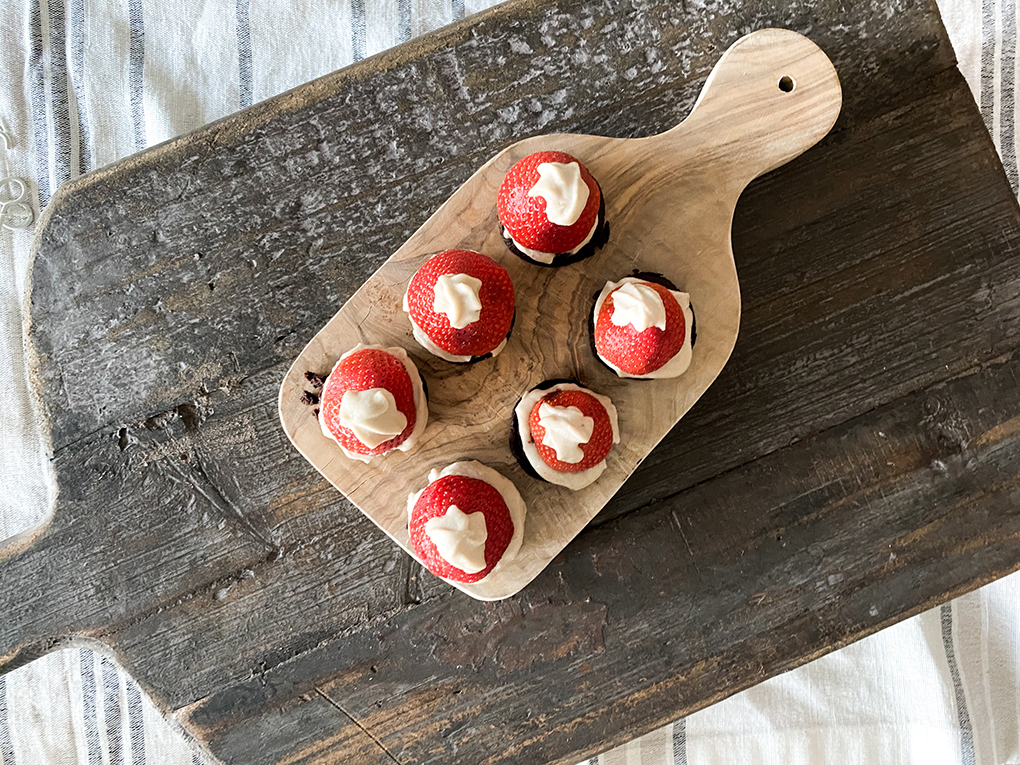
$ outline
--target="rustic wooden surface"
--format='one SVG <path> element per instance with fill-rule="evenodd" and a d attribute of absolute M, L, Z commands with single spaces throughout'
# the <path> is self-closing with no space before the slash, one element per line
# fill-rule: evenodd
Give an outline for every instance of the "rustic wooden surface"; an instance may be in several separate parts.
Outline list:
<path fill-rule="evenodd" d="M 807 38 L 788 30 L 765 29 L 743 37 L 729 48 L 714 68 L 693 112 L 679 125 L 654 137 L 626 139 L 564 134 L 533 137 L 507 147 L 470 177 L 391 258 L 382 265 L 300 353 L 280 386 L 280 416 L 290 440 L 317 470 L 413 557 L 408 531 L 407 495 L 424 487 L 430 471 L 464 459 L 477 459 L 513 480 L 528 507 L 524 540 L 518 555 L 480 582 L 450 584 L 480 600 L 500 600 L 521 591 L 594 518 L 647 455 L 712 384 L 730 356 L 739 328 L 740 294 L 730 241 L 731 219 L 740 194 L 751 180 L 802 153 L 829 132 L 839 113 L 842 98 L 837 75 L 825 54 Z M 367 463 L 345 458 L 335 443 L 325 437 L 302 396 L 309 388 L 306 372 L 326 374 L 337 358 L 361 342 L 406 349 L 423 374 L 429 391 L 429 423 L 417 448 Z M 580 158 L 602 187 L 612 236 L 603 249 L 581 263 L 548 270 L 527 263 L 507 250 L 499 230 L 495 201 L 502 179 L 515 161 L 541 150 L 559 150 Z M 411 278 L 433 252 L 464 247 L 492 256 L 506 268 L 516 286 L 516 319 L 508 345 L 496 358 L 467 366 L 435 359 L 415 342 L 401 301 Z M 698 321 L 698 344 L 689 369 L 678 378 L 636 382 L 619 378 L 592 354 L 588 319 L 596 296 L 606 282 L 630 275 L 635 269 L 663 274 L 691 294 Z M 569 378 L 612 399 L 620 415 L 621 442 L 609 453 L 605 474 L 579 492 L 528 477 L 510 449 L 510 425 L 517 401 L 542 381 Z M 778 86 L 784 76 L 796 83 L 789 93 Z"/>
<path fill-rule="evenodd" d="M 109 645 L 156 702 L 226 763 L 570 763 L 1000 576 L 1018 567 L 1020 422 L 1016 414 L 1020 312 L 1020 214 L 931 3 L 776 2 L 713 0 L 697 6 L 654 0 L 600 4 L 534 1 L 508 5 L 303 88 L 74 184 L 57 198 L 41 225 L 31 307 L 38 376 L 51 426 L 60 497 L 50 526 L 4 549 L 0 569 L 0 671 L 76 638 Z M 733 243 L 743 300 L 740 338 L 725 371 L 593 523 L 523 593 L 498 604 L 481 604 L 426 575 L 294 452 L 276 421 L 276 391 L 296 353 L 385 258 L 496 150 L 531 134 L 572 131 L 621 137 L 657 134 L 683 119 L 719 53 L 743 33 L 770 25 L 804 31 L 833 59 L 843 84 L 844 108 L 833 134 L 800 158 L 748 187 L 735 212 Z"/>

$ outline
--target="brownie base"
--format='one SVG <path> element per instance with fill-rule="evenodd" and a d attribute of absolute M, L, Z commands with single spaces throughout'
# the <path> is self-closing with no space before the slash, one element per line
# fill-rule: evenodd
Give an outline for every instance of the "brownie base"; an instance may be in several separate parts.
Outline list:
<path fill-rule="evenodd" d="M 590 241 L 575 253 L 560 253 L 555 255 L 551 263 L 546 263 L 536 260 L 519 249 L 514 243 L 501 222 L 499 224 L 499 230 L 504 242 L 510 251 L 527 262 L 544 267 L 558 267 L 571 264 L 587 258 L 603 247 L 609 239 L 609 227 L 605 217 L 605 199 L 600 186 L 596 180 L 600 195 L 600 204 L 597 216 L 597 228 Z"/>

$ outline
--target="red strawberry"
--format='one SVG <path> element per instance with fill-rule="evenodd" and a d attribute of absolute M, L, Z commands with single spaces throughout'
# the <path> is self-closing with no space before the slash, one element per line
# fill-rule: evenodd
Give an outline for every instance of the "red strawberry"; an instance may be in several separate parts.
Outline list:
<path fill-rule="evenodd" d="M 325 423 L 330 433 L 349 451 L 367 455 L 380 455 L 395 449 L 409 437 L 415 426 L 417 415 L 412 382 L 402 360 L 388 352 L 377 349 L 361 349 L 341 360 L 325 382 L 321 396 L 320 421 Z M 343 394 L 347 391 L 363 391 L 373 388 L 384 388 L 393 395 L 398 409 L 406 418 L 407 424 L 401 434 L 373 448 L 368 447 L 356 438 L 352 430 L 339 424 L 340 406 Z"/>
<path fill-rule="evenodd" d="M 466 250 L 446 250 L 431 257 L 413 276 L 408 287 L 406 298 L 410 316 L 414 322 L 436 345 L 451 354 L 461 356 L 481 356 L 491 352 L 505 339 L 511 330 L 515 307 L 515 293 L 510 277 L 502 266 L 483 254 Z M 436 283 L 441 275 L 464 274 L 480 280 L 479 299 L 482 307 L 478 320 L 460 329 L 452 327 L 447 314 L 434 311 Z"/>
<path fill-rule="evenodd" d="M 514 526 L 509 510 L 500 492 L 484 480 L 460 475 L 446 475 L 429 484 L 416 501 L 412 512 L 409 528 L 413 548 L 429 570 L 441 577 L 462 582 L 475 582 L 486 576 L 501 559 L 513 536 Z M 487 533 L 484 550 L 485 568 L 477 573 L 468 574 L 443 559 L 424 528 L 431 518 L 445 515 L 451 506 L 456 506 L 463 514 L 483 513 Z"/>
<path fill-rule="evenodd" d="M 557 390 L 545 396 L 537 402 L 530 413 L 529 426 L 533 441 L 543 461 L 555 470 L 562 472 L 580 472 L 591 468 L 603 461 L 611 449 L 614 436 L 610 419 L 605 407 L 591 393 L 575 390 Z M 558 460 L 554 449 L 544 444 L 545 430 L 540 423 L 539 409 L 543 403 L 558 407 L 576 407 L 586 416 L 594 419 L 594 428 L 589 442 L 579 445 L 585 457 L 578 463 L 569 463 Z"/>
<path fill-rule="evenodd" d="M 552 254 L 566 253 L 578 246 L 587 236 L 595 223 L 601 203 L 601 197 L 598 185 L 586 167 L 571 155 L 557 151 L 545 151 L 532 154 L 514 164 L 505 177 L 498 192 L 497 207 L 499 220 L 510 236 L 519 244 L 530 249 Z M 551 222 L 546 213 L 546 202 L 543 197 L 527 195 L 540 179 L 538 168 L 541 163 L 579 164 L 581 175 L 590 192 L 582 214 L 572 225 L 562 226 Z"/>
<path fill-rule="evenodd" d="M 599 355 L 627 374 L 636 375 L 647 374 L 661 367 L 678 353 L 683 345 L 687 330 L 683 310 L 671 292 L 664 286 L 650 282 L 641 282 L 657 292 L 662 300 L 666 315 L 666 329 L 662 330 L 653 326 L 638 333 L 631 323 L 620 327 L 612 322 L 614 306 L 612 293 L 603 301 L 595 326 L 595 344 Z"/>

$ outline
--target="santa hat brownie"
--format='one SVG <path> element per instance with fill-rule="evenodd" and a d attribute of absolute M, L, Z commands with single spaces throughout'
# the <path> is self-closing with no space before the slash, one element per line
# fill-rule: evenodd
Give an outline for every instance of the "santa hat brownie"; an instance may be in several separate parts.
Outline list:
<path fill-rule="evenodd" d="M 407 451 L 416 444 L 427 424 L 428 408 L 420 374 L 403 349 L 368 345 L 359 345 L 341 356 L 323 384 L 318 419 L 322 434 L 336 442 L 347 457 L 366 462 L 395 450 Z"/>
<path fill-rule="evenodd" d="M 608 281 L 596 298 L 591 325 L 593 344 L 597 357 L 619 376 L 624 378 L 647 379 L 677 377 L 687 370 L 691 362 L 696 335 L 694 314 L 689 294 L 680 291 L 670 282 L 659 274 L 638 274 L 616 282 Z"/>
<path fill-rule="evenodd" d="M 440 577 L 458 582 L 473 583 L 486 579 L 500 564 L 514 560 L 523 541 L 526 506 L 513 483 L 496 471 L 476 461 L 456 462 L 441 471 L 432 470 L 427 487 L 408 496 L 408 519 L 410 540 L 415 554 L 430 571 Z"/>
<path fill-rule="evenodd" d="M 502 182 L 497 199 L 497 208 L 501 234 L 509 249 L 527 261 L 546 266 L 560 266 L 588 257 L 605 244 L 608 237 L 608 227 L 605 221 L 605 206 L 601 188 L 584 164 L 569 154 L 558 151 L 543 151 L 525 157 L 512 166 Z"/>
<path fill-rule="evenodd" d="M 505 269 L 486 255 L 468 250 L 450 249 L 434 255 L 412 276 L 404 297 L 404 311 L 408 313 L 415 339 L 433 355 L 451 362 L 466 363 L 497 355 L 504 347 L 513 325 L 515 314 L 515 297 L 513 284 Z"/>
<path fill-rule="evenodd" d="M 571 381 L 548 380 L 530 391 L 516 404 L 512 425 L 512 447 L 523 468 L 534 477 L 575 490 L 583 489 L 599 478 L 606 468 L 606 458 L 615 444 L 620 442 L 617 410 L 609 398 L 587 389 Z"/>

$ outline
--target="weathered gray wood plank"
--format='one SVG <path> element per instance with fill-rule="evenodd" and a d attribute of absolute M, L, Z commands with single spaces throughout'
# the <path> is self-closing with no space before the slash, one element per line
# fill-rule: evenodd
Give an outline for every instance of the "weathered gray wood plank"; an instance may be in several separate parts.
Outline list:
<path fill-rule="evenodd" d="M 732 241 L 744 298 L 741 333 L 728 369 L 673 432 L 672 449 L 655 449 L 635 474 L 630 492 L 621 492 L 599 517 L 604 520 L 637 508 L 675 487 L 691 485 L 832 424 L 839 422 L 1015 346 L 1018 311 L 1015 258 L 1020 232 L 1010 219 L 1014 205 L 1005 176 L 994 171 L 988 140 L 968 141 L 968 136 L 986 138 L 967 91 L 952 86 L 962 80 L 956 71 L 946 73 L 945 92 L 890 115 L 866 130 L 838 134 L 822 151 L 812 152 L 750 187 L 738 208 Z M 924 183 L 951 157 L 955 169 L 929 190 Z M 996 185 L 999 203 L 972 192 L 990 182 Z M 922 139 L 916 135 L 917 122 L 931 126 Z M 825 182 L 812 183 L 823 172 Z"/>
<path fill-rule="evenodd" d="M 240 730 L 265 731 L 277 710 L 297 726 L 304 695 L 317 706 L 316 687 L 331 697 L 403 762 L 448 762 L 454 750 L 467 762 L 568 762 L 658 725 L 799 662 L 802 656 L 814 657 L 1017 567 L 1016 539 L 1020 531 L 1020 428 L 1015 415 L 1018 361 L 1010 356 L 914 393 L 637 513 L 585 533 L 536 582 L 511 602 L 481 605 L 443 589 L 413 610 L 393 615 L 300 655 L 186 710 L 188 724 L 236 758 L 245 750 Z M 330 761 L 345 749 L 316 739 L 302 762 Z M 254 762 L 275 762 L 272 748 Z M 975 559 L 983 573 L 974 578 Z"/>
<path fill-rule="evenodd" d="M 916 97 L 915 83 L 953 65 L 952 56 L 929 2 L 905 2 L 893 21 L 857 10 L 855 16 L 835 3 L 774 5 L 724 0 L 699 9 L 654 2 L 599 6 L 533 3 L 497 8 L 480 19 L 405 46 L 177 141 L 65 187 L 46 223 L 34 272 L 36 312 L 50 317 L 32 335 L 46 362 L 40 365 L 56 448 L 104 425 L 168 409 L 245 372 L 288 358 L 480 163 L 508 143 L 539 132 L 574 131 L 625 137 L 658 133 L 683 119 L 721 51 L 745 32 L 773 24 L 811 32 L 842 74 L 847 125 L 890 102 Z M 113 356 L 132 373 L 132 385 L 123 385 L 106 365 Z M 259 311 L 223 311 L 232 302 Z M 897 34 L 910 56 L 890 43 Z M 86 286 L 78 277 L 84 268 L 91 274 Z"/>
<path fill-rule="evenodd" d="M 712 2 L 697 8 L 664 3 L 516 3 L 295 92 L 84 180 L 57 200 L 45 223 L 34 273 L 32 313 L 43 395 L 51 420 L 61 494 L 52 526 L 0 556 L 0 672 L 77 635 L 109 644 L 153 698 L 227 762 L 568 762 L 637 734 L 1015 568 L 1018 561 L 1016 376 L 1019 214 L 931 4 L 906 2 L 891 16 L 837 3 Z M 423 573 L 294 454 L 277 424 L 274 396 L 289 360 L 362 280 L 479 164 L 504 144 L 530 134 L 561 129 L 624 136 L 656 133 L 682 119 L 719 53 L 741 34 L 769 24 L 806 31 L 835 61 L 845 90 L 844 114 L 826 143 L 751 187 L 738 207 L 733 236 L 745 308 L 737 350 L 718 382 L 651 456 L 603 514 L 523 594 L 499 606 L 474 603 Z"/>

